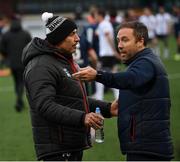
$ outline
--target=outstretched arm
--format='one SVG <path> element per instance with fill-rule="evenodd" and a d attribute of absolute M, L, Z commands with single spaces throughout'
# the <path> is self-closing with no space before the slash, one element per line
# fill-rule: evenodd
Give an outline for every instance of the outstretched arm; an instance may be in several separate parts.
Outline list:
<path fill-rule="evenodd" d="M 153 65 L 148 61 L 144 59 L 145 60 L 138 60 L 140 61 L 130 67 L 126 72 L 111 73 L 107 72 L 99 71 L 98 72 L 94 69 L 90 67 L 83 68 L 78 72 L 72 75 L 77 79 L 79 79 L 83 81 L 90 81 L 95 80 L 103 84 L 108 87 L 112 88 L 123 89 L 131 89 L 136 88 L 142 86 L 147 83 L 153 79 L 155 73 Z"/>
<path fill-rule="evenodd" d="M 96 79 L 97 71 L 91 67 L 89 65 L 88 67 L 82 68 L 81 68 L 79 72 L 75 73 L 72 75 L 73 77 L 82 81 L 92 81 Z"/>

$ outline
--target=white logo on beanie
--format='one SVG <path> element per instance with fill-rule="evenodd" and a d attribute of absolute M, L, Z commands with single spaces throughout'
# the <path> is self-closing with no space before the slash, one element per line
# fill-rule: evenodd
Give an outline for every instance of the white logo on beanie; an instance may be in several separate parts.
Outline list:
<path fill-rule="evenodd" d="M 50 30 L 48 31 L 52 32 L 60 26 L 66 19 L 67 18 L 58 17 L 49 24 L 45 26 Z M 48 34 L 48 33 L 47 32 L 47 34 Z"/>
<path fill-rule="evenodd" d="M 52 32 L 60 26 L 66 19 L 67 18 L 59 17 L 55 18 L 52 22 L 49 22 L 49 24 L 47 24 L 49 19 L 53 18 L 53 13 L 44 12 L 42 15 L 42 19 L 46 24 L 46 34 L 50 34 L 48 33 Z"/>

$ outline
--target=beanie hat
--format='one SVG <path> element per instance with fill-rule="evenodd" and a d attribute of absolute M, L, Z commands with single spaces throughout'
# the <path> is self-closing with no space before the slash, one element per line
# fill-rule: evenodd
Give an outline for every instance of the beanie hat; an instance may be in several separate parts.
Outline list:
<path fill-rule="evenodd" d="M 46 29 L 46 38 L 48 41 L 50 43 L 54 45 L 55 45 L 62 41 L 75 29 L 77 29 L 77 27 L 75 23 L 70 19 L 63 17 L 58 16 L 54 16 L 53 13 L 44 12 L 42 15 L 42 19 L 46 24 L 45 23 Z"/>

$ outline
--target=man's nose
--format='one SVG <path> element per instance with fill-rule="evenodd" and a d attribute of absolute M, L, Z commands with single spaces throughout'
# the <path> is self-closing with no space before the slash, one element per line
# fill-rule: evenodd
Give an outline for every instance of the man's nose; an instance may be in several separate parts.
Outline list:
<path fill-rule="evenodd" d="M 118 45 L 118 49 L 122 49 L 123 47 L 123 46 L 122 42 L 119 42 Z"/>
<path fill-rule="evenodd" d="M 80 40 L 80 38 L 78 34 L 76 34 L 75 39 L 76 42 L 79 42 Z"/>
<path fill-rule="evenodd" d="M 119 42 L 118 43 L 118 48 L 119 52 L 121 52 L 123 48 L 123 45 L 121 41 Z"/>

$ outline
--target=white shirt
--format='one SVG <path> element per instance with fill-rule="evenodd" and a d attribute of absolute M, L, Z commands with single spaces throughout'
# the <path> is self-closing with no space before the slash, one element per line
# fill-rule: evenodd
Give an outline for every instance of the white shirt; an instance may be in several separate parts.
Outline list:
<path fill-rule="evenodd" d="M 170 14 L 166 13 L 162 14 L 158 13 L 156 16 L 156 23 L 157 21 L 156 26 L 156 34 L 161 35 L 168 35 L 169 33 L 168 29 L 169 27 L 169 23 L 171 22 L 171 18 Z"/>
<path fill-rule="evenodd" d="M 102 20 L 104 21 L 100 22 L 97 28 L 96 33 L 98 34 L 99 38 L 99 53 L 100 57 L 105 56 L 113 56 L 114 54 L 114 52 L 111 46 L 108 41 L 106 35 L 105 37 L 106 33 L 110 33 L 109 34 L 112 39 L 112 43 L 113 42 L 114 32 L 112 24 L 108 21 L 106 20 Z"/>
<path fill-rule="evenodd" d="M 146 26 L 148 30 L 148 34 L 150 39 L 156 38 L 155 37 L 155 32 L 156 24 L 156 20 L 155 16 L 151 15 L 150 16 L 142 15 L 141 17 L 140 15 L 139 21 L 143 23 L 145 26 L 146 24 Z"/>

